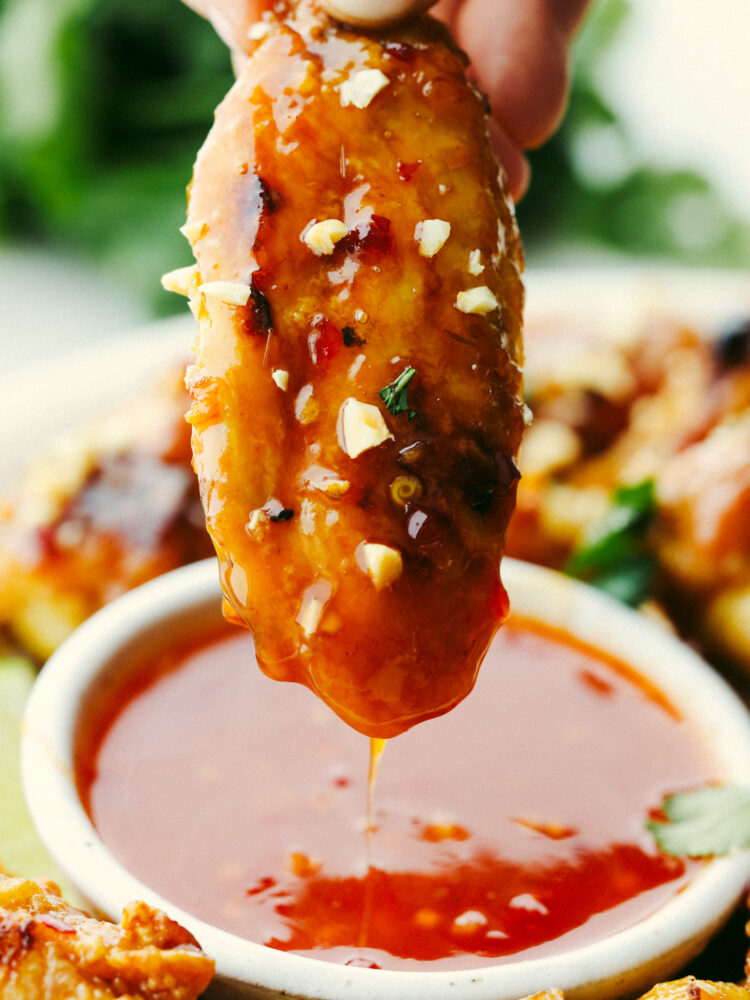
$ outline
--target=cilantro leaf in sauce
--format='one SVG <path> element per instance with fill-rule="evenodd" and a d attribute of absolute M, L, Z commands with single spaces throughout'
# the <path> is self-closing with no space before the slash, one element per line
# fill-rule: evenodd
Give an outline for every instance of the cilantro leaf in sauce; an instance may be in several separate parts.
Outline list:
<path fill-rule="evenodd" d="M 409 385 L 416 374 L 416 370 L 408 365 L 404 370 L 392 383 L 380 390 L 378 394 L 391 414 L 396 415 L 408 411 L 410 421 L 416 415 L 416 411 L 409 409 L 408 394 Z"/>
<path fill-rule="evenodd" d="M 654 485 L 652 480 L 646 480 L 637 485 L 619 487 L 614 493 L 611 505 L 604 519 L 591 535 L 587 543 L 573 552 L 565 568 L 567 573 L 600 588 L 629 606 L 637 606 L 649 596 L 656 562 L 654 555 L 646 547 L 645 540 L 655 509 Z"/>
<path fill-rule="evenodd" d="M 729 785 L 708 786 L 692 791 L 669 796 L 665 799 L 662 808 L 667 820 L 653 820 L 648 822 L 647 827 L 653 834 L 660 849 L 668 854 L 696 857 L 726 854 L 734 849 L 750 847 L 750 787 Z"/>

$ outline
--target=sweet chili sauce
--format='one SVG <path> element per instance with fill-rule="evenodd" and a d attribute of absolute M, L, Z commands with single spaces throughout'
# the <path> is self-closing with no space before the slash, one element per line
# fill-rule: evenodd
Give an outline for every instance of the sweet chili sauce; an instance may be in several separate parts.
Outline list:
<path fill-rule="evenodd" d="M 223 629 L 192 648 L 174 649 L 144 666 L 151 680 L 137 683 L 78 748 L 78 780 L 85 803 L 103 840 L 123 864 L 162 896 L 211 924 L 272 947 L 346 964 L 383 968 L 458 969 L 553 953 L 604 937 L 647 916 L 687 883 L 694 866 L 658 853 L 644 822 L 665 794 L 718 777 L 708 749 L 660 693 L 617 662 L 530 622 L 512 621 L 495 640 L 471 697 L 452 712 L 390 741 L 368 810 L 368 744 L 302 688 L 277 685 L 252 668 L 252 639 Z M 371 749 L 369 785 L 372 791 L 381 743 Z"/>

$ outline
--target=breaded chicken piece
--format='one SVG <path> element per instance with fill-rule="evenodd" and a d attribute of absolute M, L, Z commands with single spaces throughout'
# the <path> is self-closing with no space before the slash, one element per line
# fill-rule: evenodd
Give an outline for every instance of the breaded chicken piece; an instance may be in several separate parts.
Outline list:
<path fill-rule="evenodd" d="M 691 975 L 681 979 L 656 984 L 653 988 L 643 995 L 642 1000 L 750 1000 L 750 989 L 744 984 L 717 982 L 697 979 Z"/>
<path fill-rule="evenodd" d="M 518 477 L 515 461 L 523 423 L 521 392 L 521 250 L 512 210 L 487 135 L 487 108 L 465 76 L 466 61 L 437 21 L 421 17 L 386 34 L 360 35 L 328 19 L 313 0 L 274 4 L 247 33 L 248 61 L 222 106 L 196 164 L 185 231 L 194 248 L 198 268 L 182 277 L 199 323 L 195 366 L 190 372 L 194 458 L 208 525 L 219 555 L 230 616 L 253 629 L 259 665 L 272 678 L 305 683 L 353 727 L 373 737 L 389 737 L 452 707 L 471 691 L 481 659 L 509 607 L 498 571 Z"/>
<path fill-rule="evenodd" d="M 161 912 L 140 901 L 125 908 L 122 925 L 98 921 L 65 903 L 54 883 L 41 884 L 0 874 L 0 996 L 5 1000 L 109 1000 L 113 998 L 140 998 L 144 1000 L 192 1000 L 206 989 L 213 976 L 214 962 L 203 954 L 191 934 Z"/>
<path fill-rule="evenodd" d="M 0 625 L 5 625 L 22 648 L 43 661 L 76 626 L 109 600 L 157 575 L 213 553 L 205 531 L 195 478 L 189 466 L 190 452 L 189 431 L 183 419 L 187 400 L 181 371 L 176 369 L 134 402 L 63 436 L 46 453 L 35 457 L 15 497 L 0 506 Z"/>

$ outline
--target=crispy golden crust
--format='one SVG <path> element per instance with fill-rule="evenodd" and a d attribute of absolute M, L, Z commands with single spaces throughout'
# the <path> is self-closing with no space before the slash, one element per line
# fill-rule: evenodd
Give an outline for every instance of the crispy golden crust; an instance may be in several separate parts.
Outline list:
<path fill-rule="evenodd" d="M 311 0 L 304 0 L 279 19 L 268 14 L 261 41 L 249 43 L 250 59 L 222 106 L 195 167 L 187 227 L 199 270 L 192 305 L 199 319 L 196 366 L 191 375 L 194 456 L 209 528 L 222 562 L 223 584 L 235 616 L 253 628 L 260 665 L 272 677 L 308 684 L 349 723 L 369 735 L 387 737 L 453 706 L 470 691 L 483 655 L 508 606 L 497 572 L 518 476 L 513 462 L 521 436 L 521 252 L 512 212 L 487 137 L 485 107 L 464 76 L 465 61 L 434 20 L 420 19 L 386 37 L 356 35 L 325 19 Z M 393 413 L 378 394 L 411 366 L 405 412 Z M 375 442 L 359 451 L 361 423 L 374 427 Z M 316 222 L 337 221 L 329 250 Z M 462 292 L 479 288 L 477 304 L 458 299 Z M 246 305 L 226 301 L 245 286 Z M 363 83 L 383 87 L 368 100 Z"/>
<path fill-rule="evenodd" d="M 111 998 L 140 998 L 144 1000 L 192 1000 L 206 989 L 213 976 L 213 962 L 203 954 L 192 935 L 161 912 L 139 901 L 125 908 L 122 925 L 98 921 L 65 903 L 53 883 L 41 884 L 0 874 L 0 994 L 4 1000 L 107 1000 Z"/>
<path fill-rule="evenodd" d="M 729 983 L 700 980 L 690 975 L 681 979 L 657 984 L 643 996 L 640 1000 L 750 1000 L 750 990 L 744 985 Z"/>
<path fill-rule="evenodd" d="M 176 369 L 131 405 L 65 436 L 50 452 L 35 458 L 17 496 L 0 511 L 0 623 L 8 626 L 15 640 L 41 661 L 51 654 L 68 633 L 107 601 L 157 575 L 211 554 L 211 546 L 205 532 L 195 478 L 190 467 L 189 431 L 183 417 L 187 401 L 182 372 Z"/>

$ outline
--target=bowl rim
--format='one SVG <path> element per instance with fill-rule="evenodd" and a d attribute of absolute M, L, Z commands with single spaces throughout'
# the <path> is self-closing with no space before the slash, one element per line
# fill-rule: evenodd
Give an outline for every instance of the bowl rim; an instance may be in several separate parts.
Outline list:
<path fill-rule="evenodd" d="M 319 1000 L 383 1000 L 463 998 L 508 1000 L 556 986 L 573 998 L 616 993 L 634 972 L 679 953 L 693 940 L 701 944 L 720 926 L 736 904 L 750 875 L 750 852 L 743 851 L 707 862 L 686 886 L 649 917 L 610 936 L 557 955 L 465 970 L 435 971 L 376 970 L 344 966 L 268 948 L 215 928 L 181 910 L 140 882 L 115 859 L 98 836 L 79 799 L 73 773 L 73 752 L 80 702 L 101 672 L 134 638 L 168 624 L 183 625 L 202 608 L 215 609 L 217 620 L 220 594 L 217 562 L 209 559 L 166 574 L 115 600 L 78 628 L 51 657 L 35 685 L 26 709 L 21 746 L 23 784 L 31 816 L 48 851 L 81 893 L 101 912 L 116 916 L 129 901 L 140 897 L 185 925 L 216 961 L 217 976 L 227 984 Z M 622 660 L 655 683 L 678 710 L 686 715 L 708 741 L 727 781 L 750 783 L 750 715 L 744 703 L 715 671 L 663 627 L 588 586 L 541 567 L 506 558 L 502 572 L 516 615 L 546 622 Z"/>

